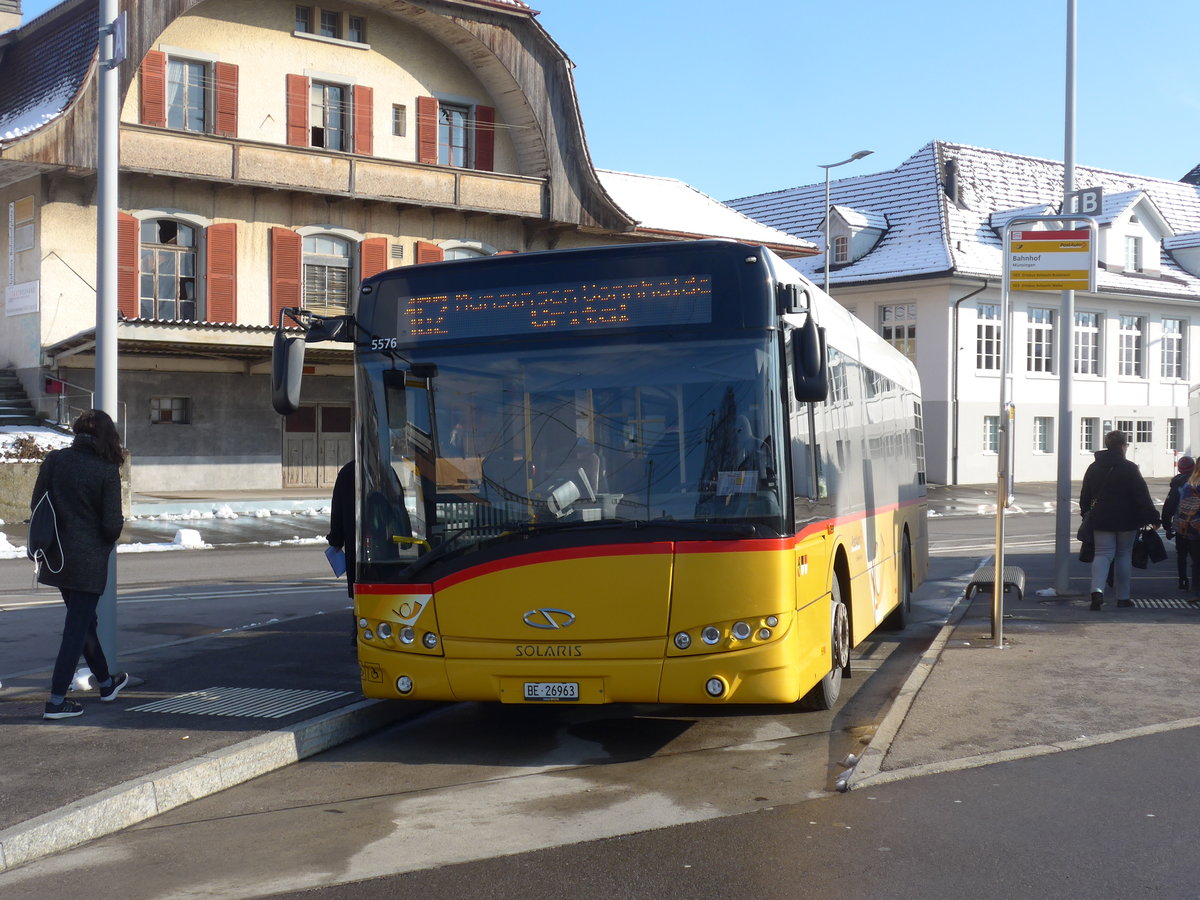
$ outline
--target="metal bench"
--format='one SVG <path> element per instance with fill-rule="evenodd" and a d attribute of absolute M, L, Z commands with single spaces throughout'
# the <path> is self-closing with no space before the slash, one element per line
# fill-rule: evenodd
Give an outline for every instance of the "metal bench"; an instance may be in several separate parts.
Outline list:
<path fill-rule="evenodd" d="M 982 566 L 973 575 L 966 589 L 965 599 L 969 602 L 976 591 L 985 592 L 990 594 L 994 592 L 996 580 L 995 566 Z M 1018 601 L 1023 598 L 1026 577 L 1023 568 L 1005 565 L 1002 570 L 1003 591 L 1007 594 L 1011 590 L 1015 590 Z"/>

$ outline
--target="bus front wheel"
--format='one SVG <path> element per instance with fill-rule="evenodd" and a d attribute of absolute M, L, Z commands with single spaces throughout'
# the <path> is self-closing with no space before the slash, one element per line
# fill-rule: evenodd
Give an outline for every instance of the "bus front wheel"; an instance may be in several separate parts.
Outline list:
<path fill-rule="evenodd" d="M 840 693 L 844 670 L 849 666 L 850 638 L 848 611 L 841 597 L 840 583 L 835 576 L 831 591 L 831 635 L 830 646 L 831 668 L 826 674 L 801 700 L 802 708 L 814 710 L 827 710 L 832 709 Z"/>

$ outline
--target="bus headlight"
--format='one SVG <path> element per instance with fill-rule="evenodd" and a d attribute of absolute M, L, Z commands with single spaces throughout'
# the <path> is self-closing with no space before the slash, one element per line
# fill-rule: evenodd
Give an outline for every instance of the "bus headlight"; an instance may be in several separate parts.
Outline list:
<path fill-rule="evenodd" d="M 719 630 L 713 626 L 706 626 L 701 633 L 701 637 L 704 642 L 709 645 L 716 645 L 720 640 L 721 635 Z"/>
<path fill-rule="evenodd" d="M 779 622 L 778 616 L 772 615 L 765 618 L 765 623 L 769 628 L 773 628 L 777 626 Z"/>
<path fill-rule="evenodd" d="M 357 621 L 360 628 L 367 628 L 369 624 L 368 620 L 365 618 L 361 618 Z"/>
<path fill-rule="evenodd" d="M 708 679 L 705 685 L 705 691 L 710 697 L 717 698 L 721 697 L 726 692 L 726 686 L 724 680 L 718 677 L 713 677 Z"/>
<path fill-rule="evenodd" d="M 376 633 L 380 639 L 391 639 L 393 632 L 391 625 L 386 622 L 380 622 L 376 629 Z"/>
<path fill-rule="evenodd" d="M 415 639 L 415 634 L 414 629 L 410 626 L 404 626 L 399 633 L 399 639 L 401 643 L 408 645 L 414 644 Z"/>
<path fill-rule="evenodd" d="M 759 640 L 765 641 L 771 639 L 772 632 L 767 628 L 763 628 L 759 630 L 758 635 Z"/>
<path fill-rule="evenodd" d="M 437 647 L 439 640 L 438 636 L 432 632 L 426 632 L 423 636 L 422 643 L 425 648 L 431 650 Z"/>
<path fill-rule="evenodd" d="M 413 688 L 413 680 L 408 675 L 403 675 L 397 678 L 396 685 L 398 692 L 402 694 L 407 694 L 411 692 Z"/>
<path fill-rule="evenodd" d="M 732 628 L 732 634 L 735 639 L 740 640 L 747 640 L 752 632 L 748 623 L 739 621 L 734 624 Z"/>
<path fill-rule="evenodd" d="M 674 637 L 674 643 L 677 648 L 681 650 L 686 650 L 690 647 L 692 640 L 689 633 L 680 631 Z"/>

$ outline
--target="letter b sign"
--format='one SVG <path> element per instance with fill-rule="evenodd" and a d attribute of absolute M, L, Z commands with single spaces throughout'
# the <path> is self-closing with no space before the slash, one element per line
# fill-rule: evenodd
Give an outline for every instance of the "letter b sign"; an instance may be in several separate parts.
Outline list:
<path fill-rule="evenodd" d="M 1073 192 L 1068 195 L 1065 210 L 1079 215 L 1096 216 L 1101 213 L 1103 202 L 1103 188 L 1095 187 Z"/>

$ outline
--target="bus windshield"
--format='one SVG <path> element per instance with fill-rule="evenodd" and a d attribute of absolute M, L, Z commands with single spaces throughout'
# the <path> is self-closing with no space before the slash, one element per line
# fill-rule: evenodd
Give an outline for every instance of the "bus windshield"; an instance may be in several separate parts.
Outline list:
<path fill-rule="evenodd" d="M 655 340 L 534 344 L 467 350 L 440 348 L 433 365 L 413 366 L 381 355 L 364 358 L 360 371 L 365 434 L 360 515 L 363 562 L 404 568 L 432 553 L 445 556 L 500 541 L 516 533 L 679 523 L 736 523 L 783 534 L 787 525 L 782 410 L 775 334 L 765 332 L 723 340 Z"/>

